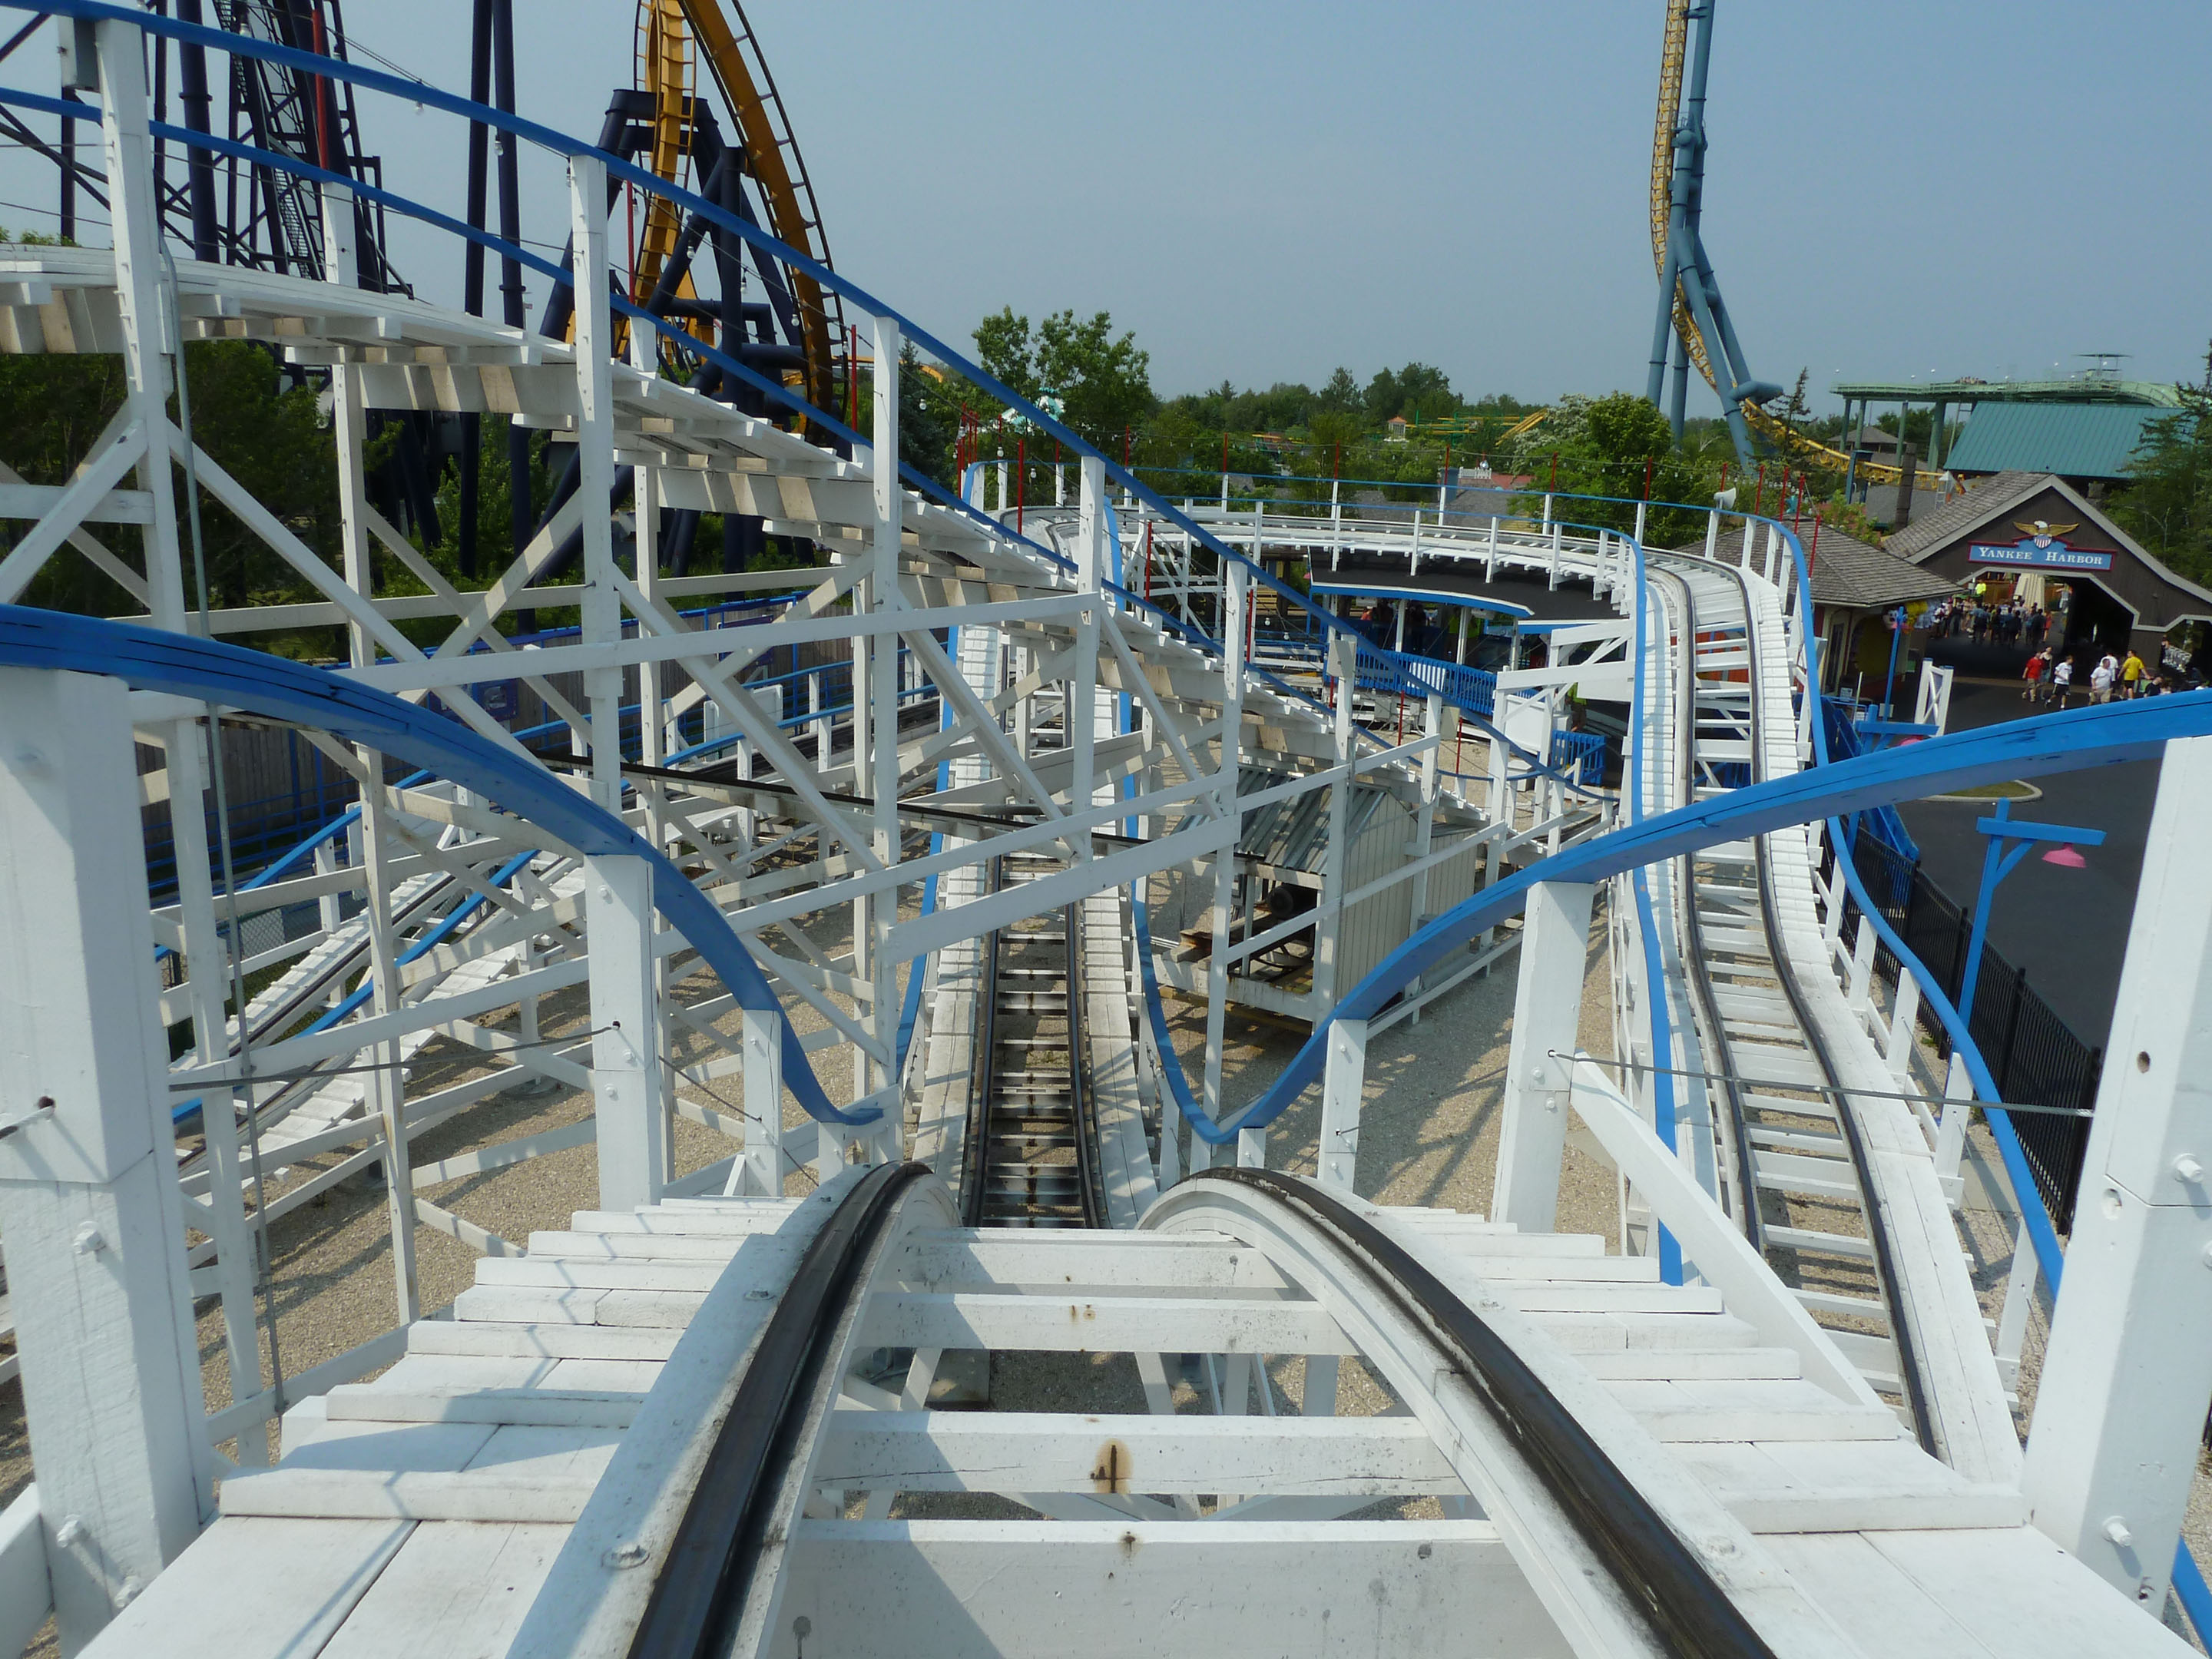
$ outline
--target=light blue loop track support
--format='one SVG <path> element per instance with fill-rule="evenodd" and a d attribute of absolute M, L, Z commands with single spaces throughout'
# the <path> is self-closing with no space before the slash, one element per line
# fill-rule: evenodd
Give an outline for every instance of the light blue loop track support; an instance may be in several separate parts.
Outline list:
<path fill-rule="evenodd" d="M 460 785 L 585 856 L 635 855 L 650 865 L 654 908 L 713 968 L 741 1007 L 781 1017 L 785 1081 L 811 1117 L 852 1127 L 879 1121 L 878 1109 L 842 1110 L 830 1102 L 772 987 L 721 911 L 670 860 L 623 823 L 548 770 L 515 757 L 459 723 L 327 671 L 216 641 L 65 613 L 0 605 L 0 665 L 73 672 L 118 678 L 131 687 L 204 701 L 212 706 L 316 729 L 386 753 Z"/>

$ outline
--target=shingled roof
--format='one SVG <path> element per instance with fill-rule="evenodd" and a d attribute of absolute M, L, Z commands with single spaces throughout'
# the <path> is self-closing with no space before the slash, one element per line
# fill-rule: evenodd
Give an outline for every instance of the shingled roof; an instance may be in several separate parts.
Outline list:
<path fill-rule="evenodd" d="M 1909 524 L 1887 538 L 1884 547 L 1888 553 L 1915 563 L 1988 519 L 2039 493 L 2051 480 L 2045 473 L 2015 471 L 1998 473 L 1921 514 L 1917 513 Z"/>
<path fill-rule="evenodd" d="M 1942 598 L 1960 590 L 1956 583 L 1831 526 L 1821 526 L 1816 536 L 1808 524 L 1799 531 L 1808 556 L 1813 596 L 1815 605 L 1870 610 Z M 1715 557 L 1727 562 L 1741 564 L 1745 532 L 1741 525 L 1722 530 L 1714 547 Z M 1700 539 L 1679 550 L 1702 554 L 1705 545 Z"/>

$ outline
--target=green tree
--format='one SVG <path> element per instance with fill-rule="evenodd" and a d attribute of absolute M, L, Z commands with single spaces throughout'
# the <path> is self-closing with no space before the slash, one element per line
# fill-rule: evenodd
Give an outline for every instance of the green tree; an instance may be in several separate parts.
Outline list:
<path fill-rule="evenodd" d="M 1378 427 L 1401 413 L 1412 419 L 1416 412 L 1432 419 L 1455 411 L 1457 405 L 1446 374 L 1432 366 L 1413 361 L 1395 372 L 1386 368 L 1378 372 L 1370 381 L 1363 398 L 1370 423 Z"/>
<path fill-rule="evenodd" d="M 251 342 L 191 343 L 185 356 L 195 442 L 320 557 L 334 558 L 338 523 L 334 443 L 312 385 L 286 387 L 271 352 Z M 0 356 L 0 453 L 30 483 L 65 483 L 124 397 L 121 361 L 107 356 Z M 218 608 L 286 602 L 313 597 L 307 580 L 204 490 L 201 515 L 210 602 Z M 73 554 L 52 560 L 26 591 L 28 603 L 106 615 L 134 613 L 143 608 L 130 594 Z M 131 532 L 96 531 L 113 551 L 136 553 Z M 299 649 L 327 650 L 330 635 L 290 642 Z M 185 522 L 181 469 L 174 475 L 180 526 Z M 185 548 L 187 599 L 195 584 Z"/>
<path fill-rule="evenodd" d="M 2160 560 L 2180 574 L 2200 583 L 2212 580 L 2212 351 L 2208 351 L 2207 380 L 2202 387 L 2178 386 L 2182 406 L 2145 423 L 2143 440 L 2129 465 L 2130 483 L 2110 503 L 2113 518 Z"/>
<path fill-rule="evenodd" d="M 973 332 L 979 363 L 988 373 L 1021 397 L 1034 402 L 1039 389 L 1031 329 L 1028 318 L 1016 314 L 1009 305 L 982 319 Z"/>
<path fill-rule="evenodd" d="M 1622 392 L 1595 398 L 1572 394 L 1561 399 L 1548 418 L 1516 443 L 1511 464 L 1536 480 L 1527 506 L 1535 511 L 1542 490 L 1600 499 L 1578 501 L 1557 508 L 1559 516 L 1572 521 L 1631 532 L 1648 480 L 1650 501 L 1697 504 L 1709 500 L 1716 482 L 1706 457 L 1675 446 L 1667 416 L 1640 395 Z M 1676 544 L 1695 534 L 1702 521 L 1696 513 L 1656 508 L 1647 520 L 1646 541 L 1657 545 Z"/>
<path fill-rule="evenodd" d="M 1115 335 L 1110 313 L 1102 311 L 1080 319 L 1071 308 L 1046 317 L 1033 330 L 1029 319 L 1006 307 L 983 319 L 974 333 L 981 366 L 1014 391 L 1034 403 L 1048 394 L 1060 399 L 1065 422 L 1091 442 L 1117 452 L 1123 431 L 1148 418 L 1159 405 L 1149 381 L 1150 355 L 1137 345 L 1133 331 Z"/>
<path fill-rule="evenodd" d="M 1347 368 L 1339 365 L 1318 394 L 1317 400 L 1322 410 L 1334 414 L 1353 414 L 1362 411 L 1364 405 L 1363 394 L 1355 378 Z"/>
<path fill-rule="evenodd" d="M 899 448 L 902 461 L 951 489 L 955 489 L 953 447 L 957 433 L 959 390 L 933 368 L 924 368 L 911 342 L 902 346 L 899 368 Z"/>

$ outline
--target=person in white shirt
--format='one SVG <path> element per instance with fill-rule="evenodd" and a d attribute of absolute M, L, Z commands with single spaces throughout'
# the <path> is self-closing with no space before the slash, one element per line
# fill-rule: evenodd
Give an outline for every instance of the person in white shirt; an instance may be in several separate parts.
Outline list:
<path fill-rule="evenodd" d="M 2115 677 L 2115 666 L 2112 659 L 2108 655 L 2100 660 L 2092 672 L 2090 683 L 2092 703 L 2101 704 L 2109 702 Z"/>
<path fill-rule="evenodd" d="M 2057 657 L 2052 669 L 2051 678 L 2051 699 L 2056 707 L 2062 710 L 2067 707 L 2075 665 L 2070 656 Z"/>

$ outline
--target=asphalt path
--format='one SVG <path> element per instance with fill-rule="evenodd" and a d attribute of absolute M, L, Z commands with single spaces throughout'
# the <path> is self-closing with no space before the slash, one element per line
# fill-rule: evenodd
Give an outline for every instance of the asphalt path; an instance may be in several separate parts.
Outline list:
<path fill-rule="evenodd" d="M 2102 846 L 2081 849 L 2087 867 L 2073 870 L 2045 863 L 2040 852 L 2031 852 L 1998 889 L 1990 927 L 1990 943 L 2007 960 L 2027 969 L 2030 984 L 2085 1042 L 2103 1046 L 2111 1025 L 2160 770 L 2159 762 L 2144 761 L 2035 779 L 2042 798 L 2012 803 L 2014 817 L 2106 831 Z M 1934 884 L 1963 909 L 1970 910 L 1978 891 L 1987 840 L 1974 826 L 1994 811 L 1994 802 L 1919 801 L 1899 808 L 1922 854 L 1922 868 Z M 1961 681 L 1954 684 L 1948 730 L 1966 730 L 2036 715 L 2012 683 Z"/>

